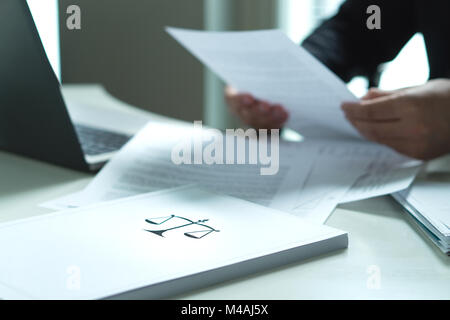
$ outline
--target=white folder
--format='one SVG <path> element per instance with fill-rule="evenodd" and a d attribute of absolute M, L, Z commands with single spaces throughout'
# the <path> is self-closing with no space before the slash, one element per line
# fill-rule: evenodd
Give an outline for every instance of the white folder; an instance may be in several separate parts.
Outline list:
<path fill-rule="evenodd" d="M 167 190 L 60 212 L 0 225 L 0 298 L 29 299 L 163 298 L 168 297 L 190 290 L 227 280 L 347 247 L 348 239 L 345 232 L 321 225 L 313 225 L 291 215 L 235 198 L 210 193 L 191 186 Z"/>

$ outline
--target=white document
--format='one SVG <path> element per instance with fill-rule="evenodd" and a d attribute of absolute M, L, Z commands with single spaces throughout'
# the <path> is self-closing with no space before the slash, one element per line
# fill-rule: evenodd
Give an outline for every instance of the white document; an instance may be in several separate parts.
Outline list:
<path fill-rule="evenodd" d="M 167 28 L 168 32 L 195 56 L 226 82 L 241 91 L 250 93 L 259 98 L 274 103 L 279 103 L 289 110 L 289 121 L 286 126 L 300 132 L 305 136 L 332 136 L 338 134 L 343 136 L 360 137 L 357 132 L 346 119 L 340 108 L 341 103 L 345 101 L 356 101 L 356 97 L 348 90 L 344 82 L 305 50 L 292 42 L 285 34 L 278 30 L 234 32 L 208 32 L 171 28 Z"/>
<path fill-rule="evenodd" d="M 412 185 L 410 189 L 404 191 L 399 194 L 403 200 L 411 206 L 430 223 L 442 234 L 446 237 L 450 246 L 450 182 L 427 181 L 426 178 L 418 181 Z"/>
<path fill-rule="evenodd" d="M 333 149 L 340 150 L 342 159 L 347 159 L 351 161 L 367 159 L 367 166 L 364 171 L 340 200 L 340 203 L 351 202 L 384 195 L 403 190 L 408 188 L 414 180 L 422 167 L 423 163 L 400 154 L 387 147 L 369 142 L 355 142 L 349 143 L 345 142 L 328 143 L 328 148 L 334 145 Z"/>
<path fill-rule="evenodd" d="M 143 130 L 104 168 L 87 188 L 79 193 L 44 203 L 43 206 L 54 209 L 72 208 L 80 206 L 188 184 L 197 184 L 211 190 L 286 211 L 319 223 L 324 223 L 337 204 L 391 193 L 407 188 L 417 172 L 419 165 L 387 148 L 361 139 L 345 118 L 339 107 L 342 101 L 355 99 L 340 80 L 304 50 L 293 43 L 278 30 L 242 32 L 213 32 L 193 31 L 169 28 L 168 31 L 202 61 L 229 83 L 260 98 L 285 105 L 290 111 L 291 127 L 308 136 L 305 143 L 280 143 L 280 166 L 278 174 L 273 176 L 260 176 L 260 167 L 249 165 L 174 165 L 170 158 L 172 148 L 181 138 L 194 134 L 192 126 L 151 124 Z"/>
<path fill-rule="evenodd" d="M 288 212 L 316 223 L 324 223 L 339 203 L 367 198 L 408 188 L 418 167 L 407 167 L 411 160 L 381 146 L 367 142 L 351 142 L 315 140 L 308 142 L 294 143 L 282 142 L 280 146 L 280 168 L 278 174 L 273 176 L 261 176 L 259 167 L 250 165 L 174 165 L 171 160 L 172 149 L 180 140 L 197 134 L 191 125 L 150 123 L 140 132 L 116 155 L 83 191 L 44 203 L 43 207 L 58 210 L 78 207 L 90 204 L 188 184 L 196 184 L 216 192 L 229 195 Z"/>
<path fill-rule="evenodd" d="M 450 183 L 447 181 L 434 181 L 426 177 L 419 177 L 409 189 L 392 194 L 393 198 L 397 200 L 405 209 L 411 218 L 413 223 L 416 223 L 420 230 L 447 255 L 450 255 L 450 220 L 449 216 L 450 208 L 448 197 L 450 193 Z"/>
<path fill-rule="evenodd" d="M 293 206 L 294 202 L 293 194 L 297 194 L 301 188 L 311 168 L 316 156 L 316 152 L 313 146 L 305 146 L 294 143 L 284 142 L 280 144 L 280 159 L 279 170 L 276 175 L 260 175 L 260 165 L 245 165 L 235 164 L 229 165 L 185 164 L 177 165 L 172 162 L 171 155 L 174 146 L 187 137 L 194 137 L 198 135 L 207 135 L 206 130 L 197 133 L 192 125 L 150 123 L 137 134 L 101 171 L 89 185 L 81 192 L 42 204 L 42 206 L 53 209 L 73 208 L 98 202 L 121 198 L 143 193 L 190 184 L 196 184 L 214 192 L 225 194 L 275 208 L 282 205 Z"/>
<path fill-rule="evenodd" d="M 308 143 L 318 148 L 318 156 L 312 169 L 302 189 L 298 194 L 295 207 L 288 211 L 317 223 L 325 223 L 336 206 L 341 203 L 365 199 L 389 193 L 407 188 L 413 180 L 420 168 L 420 162 L 403 156 L 383 146 L 364 141 L 358 142 L 323 140 L 317 140 Z"/>
<path fill-rule="evenodd" d="M 130 298 L 161 298 L 278 266 L 347 247 L 347 233 L 325 226 L 309 224 L 302 220 L 282 212 L 230 197 L 218 195 L 194 188 L 180 188 L 175 190 L 168 190 L 56 213 L 0 225 L 0 260 L 8 262 L 0 264 L 0 298 L 9 299 L 92 299 L 113 297 Z"/>
<path fill-rule="evenodd" d="M 421 165 L 397 154 L 388 148 L 354 138 L 360 136 L 345 118 L 340 108 L 341 102 L 357 100 L 341 80 L 305 50 L 292 42 L 281 31 L 275 30 L 236 32 L 206 32 L 172 28 L 167 28 L 168 32 L 195 56 L 229 84 L 244 92 L 248 92 L 259 98 L 285 106 L 290 112 L 289 122 L 287 126 L 310 138 L 334 138 L 323 144 L 339 153 L 320 165 L 316 165 L 299 199 L 299 204 L 309 204 L 308 206 L 300 205 L 296 207 L 296 212 L 303 216 L 307 209 L 312 213 L 307 216 L 317 216 L 316 210 L 321 211 L 322 217 L 328 217 L 331 208 L 340 202 L 348 202 L 391 193 L 407 188 L 411 184 Z M 350 169 L 350 157 L 357 157 L 356 167 L 365 162 L 369 164 L 366 171 L 362 172 L 356 169 Z M 347 164 L 336 161 L 340 154 L 347 160 Z M 346 185 L 350 182 L 354 183 L 351 189 Z M 338 197 L 338 202 L 332 200 Z M 310 206 L 314 203 L 314 209 Z"/>
<path fill-rule="evenodd" d="M 324 154 L 320 154 L 315 163 L 305 183 L 296 198 L 294 207 L 290 208 L 289 212 L 295 215 L 316 223 L 325 223 L 326 221 L 357 179 L 365 172 L 365 169 L 370 161 L 365 159 L 352 160 L 346 159 L 340 159 L 336 157 Z"/>
<path fill-rule="evenodd" d="M 416 176 L 420 172 L 421 165 L 410 163 L 405 163 L 404 166 L 394 167 L 381 171 L 370 171 L 360 176 L 350 189 L 341 200 L 340 203 L 346 203 L 389 194 L 407 189 L 411 184 Z"/>
<path fill-rule="evenodd" d="M 62 85 L 62 92 L 72 123 L 90 126 L 115 132 L 119 132 L 130 135 L 133 135 L 141 129 L 150 121 L 169 121 L 169 119 L 159 115 L 131 106 L 109 94 L 102 86 L 89 84 L 85 85 Z"/>

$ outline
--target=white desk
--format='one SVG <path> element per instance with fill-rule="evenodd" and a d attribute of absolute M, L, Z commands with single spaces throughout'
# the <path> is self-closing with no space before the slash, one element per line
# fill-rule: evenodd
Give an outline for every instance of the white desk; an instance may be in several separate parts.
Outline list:
<path fill-rule="evenodd" d="M 408 222 L 399 206 L 387 196 L 349 204 L 337 208 L 326 224 L 349 232 L 349 249 L 299 263 L 228 282 L 177 297 L 184 299 L 350 299 L 450 299 L 450 260 L 416 230 L 415 226 Z M 83 189 L 93 176 L 53 166 L 0 151 L 0 223 L 47 213 L 51 211 L 37 207 L 37 204 Z M 81 94 L 82 90 L 74 88 L 69 94 Z M 164 119 L 155 115 L 155 119 Z"/>

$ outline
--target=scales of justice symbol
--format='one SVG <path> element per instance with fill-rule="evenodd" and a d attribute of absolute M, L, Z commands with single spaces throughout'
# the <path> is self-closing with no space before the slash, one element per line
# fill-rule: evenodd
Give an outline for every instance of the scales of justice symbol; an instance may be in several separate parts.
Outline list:
<path fill-rule="evenodd" d="M 180 219 L 183 224 L 173 227 L 165 229 L 155 230 L 143 229 L 146 231 L 152 233 L 161 237 L 165 237 L 163 234 L 169 231 L 183 228 L 194 225 L 201 227 L 201 229 L 193 231 L 185 232 L 184 235 L 190 238 L 199 239 L 203 238 L 210 234 L 214 232 L 218 232 L 221 230 L 217 230 L 212 227 L 205 224 L 209 219 L 205 219 L 196 221 L 186 218 L 179 216 L 173 215 L 168 216 L 152 218 L 153 219 L 145 219 L 146 222 L 152 225 L 162 225 L 167 222 L 173 219 Z"/>

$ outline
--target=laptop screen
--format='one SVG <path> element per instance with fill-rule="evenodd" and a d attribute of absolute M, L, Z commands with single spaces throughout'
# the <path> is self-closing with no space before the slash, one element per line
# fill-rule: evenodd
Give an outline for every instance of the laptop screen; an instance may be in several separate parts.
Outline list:
<path fill-rule="evenodd" d="M 59 80 L 61 80 L 60 52 L 59 29 L 58 6 L 58 0 L 27 0 L 28 5 L 32 14 L 34 21 L 39 33 L 42 42 L 51 65 Z"/>

